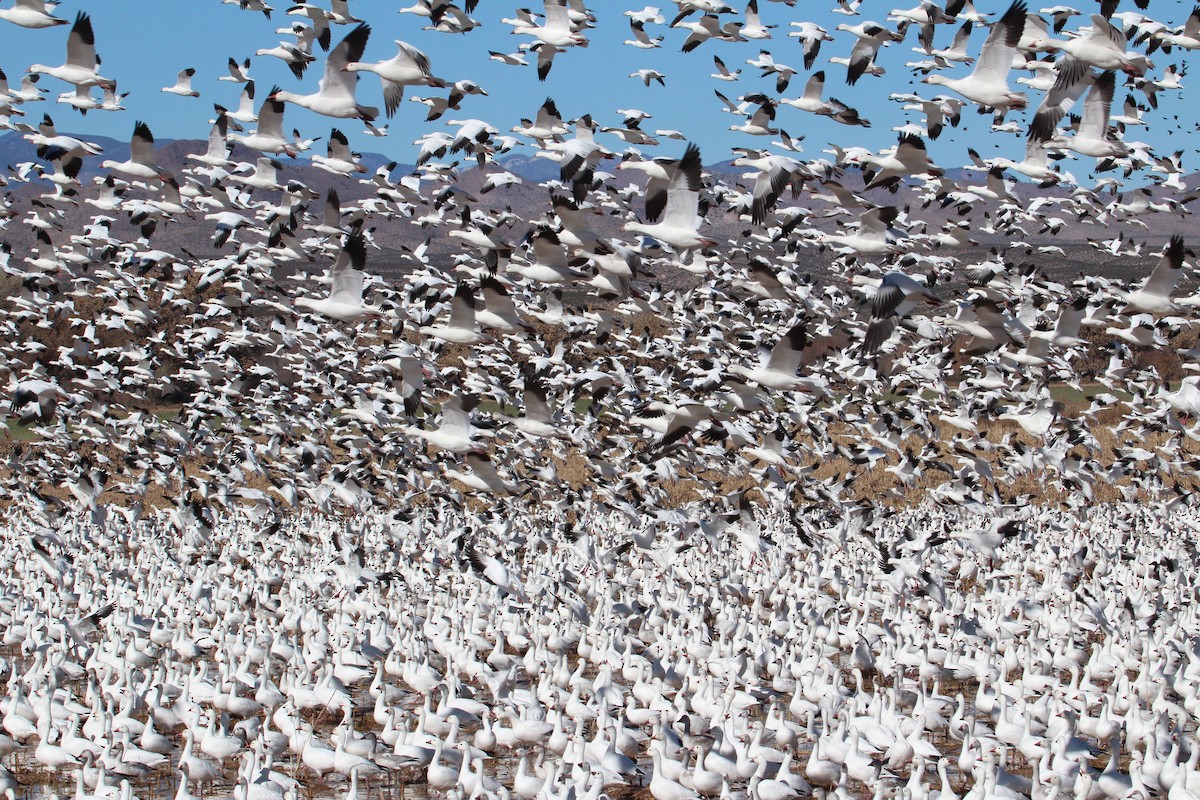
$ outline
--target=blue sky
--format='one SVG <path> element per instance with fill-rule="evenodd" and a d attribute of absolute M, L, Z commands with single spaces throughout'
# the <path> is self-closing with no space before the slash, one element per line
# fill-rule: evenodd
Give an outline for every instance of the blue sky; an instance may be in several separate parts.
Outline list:
<path fill-rule="evenodd" d="M 844 126 L 783 106 L 776 123 L 794 137 L 805 136 L 803 158 L 817 158 L 830 141 L 879 149 L 895 142 L 893 128 L 913 118 L 887 95 L 914 91 L 932 97 L 941 88 L 920 85 L 903 63 L 923 57 L 913 51 L 916 36 L 885 48 L 877 60 L 888 72 L 881 78 L 866 76 L 854 87 L 844 85 L 845 68 L 827 63 L 830 56 L 849 54 L 852 35 L 833 30 L 838 23 L 885 19 L 892 7 L 915 5 L 894 0 L 867 0 L 856 19 L 829 12 L 833 4 L 799 0 L 795 7 L 760 0 L 763 22 L 777 25 L 770 40 L 741 43 L 706 42 L 691 54 L 678 51 L 688 31 L 650 25 L 649 33 L 666 37 L 660 50 L 641 50 L 621 45 L 630 35 L 625 9 L 641 9 L 646 4 L 592 0 L 599 26 L 588 32 L 592 45 L 558 54 L 548 81 L 540 84 L 533 69 L 501 65 L 488 59 L 488 50 L 511 52 L 530 37 L 512 35 L 500 20 L 524 5 L 540 10 L 540 3 L 481 0 L 475 16 L 483 25 L 465 36 L 422 30 L 425 19 L 397 12 L 398 3 L 379 0 L 351 0 L 351 10 L 374 27 L 364 60 L 377 61 L 393 56 L 395 38 L 407 41 L 430 55 L 435 74 L 450 80 L 472 78 L 489 91 L 489 97 L 471 97 L 437 123 L 424 122 L 425 108 L 408 100 L 421 90 L 409 87 L 403 107 L 391 121 L 388 138 L 365 136 L 358 121 L 321 118 L 289 104 L 284 123 L 308 136 L 327 137 L 332 126 L 345 131 L 357 149 L 381 152 L 404 162 L 413 160 L 415 139 L 455 118 L 481 118 L 505 131 L 534 112 L 546 97 L 554 97 L 565 118 L 590 113 L 600 125 L 620 125 L 617 108 L 639 108 L 652 114 L 643 129 L 676 128 L 701 145 L 706 163 L 731 157 L 731 147 L 767 147 L 772 139 L 728 131 L 728 125 L 742 121 L 722 111 L 714 89 L 732 98 L 755 90 L 774 94 L 774 77 L 764 78 L 744 63 L 763 49 L 800 71 L 784 95 L 798 97 L 806 79 L 800 45 L 787 35 L 790 21 L 813 20 L 835 34 L 835 41 L 825 43 L 815 68 L 828 71 L 827 93 L 856 108 L 873 123 L 871 129 Z M 216 0 L 126 0 L 116 4 L 63 0 L 56 14 L 71 20 L 80 8 L 92 13 L 104 74 L 117 80 L 128 110 L 114 113 L 90 112 L 86 118 L 52 99 L 71 87 L 48 77 L 41 80 L 52 102 L 25 106 L 32 122 L 51 112 L 60 129 L 126 138 L 137 119 L 146 120 L 159 138 L 205 138 L 214 102 L 236 108 L 241 85 L 217 81 L 231 55 L 240 60 L 287 38 L 275 31 L 299 18 L 285 15 L 287 4 L 280 1 L 271 19 Z M 960 131 L 949 130 L 929 149 L 936 162 L 947 169 L 966 163 L 965 146 L 973 146 L 984 155 L 1022 156 L 1024 137 L 991 132 L 988 118 L 967 111 Z M 30 62 L 62 63 L 68 27 L 29 31 L 0 21 L 0 64 L 14 84 Z M 1190 135 L 1198 116 L 1179 94 L 1163 96 L 1149 126 L 1127 134 L 1168 153 L 1194 140 L 1169 129 L 1177 125 Z M 303 80 L 297 80 L 277 58 L 256 57 L 251 68 L 261 98 L 273 83 L 292 91 L 315 91 L 321 68 L 320 56 Z M 161 92 L 184 67 L 195 67 L 199 99 L 175 97 Z M 1159 20 L 1179 25 L 1191 10 L 1191 3 L 1156 0 L 1150 11 Z M 360 103 L 383 106 L 379 80 L 365 73 L 359 87 Z M 710 79 L 716 54 L 732 69 L 743 68 L 741 79 L 732 83 Z M 667 86 L 646 86 L 628 74 L 645 66 L 665 73 Z M 1191 54 L 1177 50 L 1171 55 L 1153 54 L 1156 75 L 1169 63 L 1185 63 Z M 647 152 L 677 155 L 684 143 L 665 140 Z M 978 0 L 979 11 L 998 15 L 1009 3 Z M 956 26 L 939 26 L 936 46 L 947 46 Z M 613 136 L 600 136 L 603 145 L 618 151 L 626 146 Z M 976 29 L 970 49 L 977 53 L 986 33 Z M 1190 147 L 1184 167 L 1192 171 L 1200 166 Z M 1087 175 L 1090 161 L 1069 167 L 1078 176 Z M 675 10 L 674 3 L 658 3 L 669 21 Z M 955 78 L 969 73 L 962 65 L 945 74 Z M 1068 30 L 1087 23 L 1085 17 L 1076 17 Z M 350 28 L 336 26 L 335 41 Z M 1041 96 L 1031 91 L 1031 107 Z M 1118 88 L 1118 107 L 1126 92 Z"/>

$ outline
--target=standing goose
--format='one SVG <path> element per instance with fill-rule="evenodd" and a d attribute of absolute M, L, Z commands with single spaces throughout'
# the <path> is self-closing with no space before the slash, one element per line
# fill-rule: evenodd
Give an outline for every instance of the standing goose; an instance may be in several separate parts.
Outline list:
<path fill-rule="evenodd" d="M 328 54 L 324 74 L 317 93 L 305 95 L 299 95 L 286 91 L 276 90 L 270 95 L 271 99 L 294 103 L 316 113 L 336 118 L 355 118 L 371 123 L 378 115 L 378 108 L 359 105 L 354 97 L 358 78 L 357 72 L 346 69 L 349 64 L 359 62 L 363 55 L 370 32 L 370 26 L 364 23 L 357 26 Z"/>

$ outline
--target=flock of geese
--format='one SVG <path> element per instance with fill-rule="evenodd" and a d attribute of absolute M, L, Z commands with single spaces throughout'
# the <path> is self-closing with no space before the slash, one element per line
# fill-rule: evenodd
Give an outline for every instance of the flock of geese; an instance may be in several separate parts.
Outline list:
<path fill-rule="evenodd" d="M 727 172 L 709 169 L 687 132 L 644 129 L 649 112 L 620 108 L 621 126 L 599 125 L 603 108 L 565 120 L 553 98 L 509 121 L 465 118 L 486 88 L 401 40 L 388 60 L 368 61 L 388 20 L 361 21 L 348 0 L 290 6 L 284 43 L 230 63 L 222 80 L 242 86 L 182 169 L 161 158 L 149 123 L 135 123 L 128 160 L 109 159 L 71 110 L 35 112 L 51 81 L 70 87 L 57 100 L 83 113 L 137 104 L 102 67 L 89 13 L 63 18 L 45 0 L 19 0 L 0 11 L 7 37 L 43 37 L 45 57 L 15 88 L 0 76 L 0 124 L 36 146 L 37 159 L 8 170 L 0 230 L 34 244 L 0 248 L 9 293 L 0 309 L 0 360 L 12 406 L 0 485 L 7 508 L 0 545 L 0 790 L 10 800 L 232 796 L 240 800 L 393 794 L 412 784 L 437 797 L 550 800 L 838 797 L 1200 798 L 1200 672 L 1195 491 L 1200 469 L 1200 377 L 1183 149 L 1167 156 L 1132 138 L 1147 125 L 1189 133 L 1195 120 L 1166 116 L 1200 40 L 1200 12 L 1160 21 L 1110 0 L 1083 9 L 927 2 L 865 22 L 861 0 L 839 0 L 835 30 L 802 20 L 807 4 L 678 0 L 669 14 L 553 0 L 504 20 L 522 46 L 490 57 L 552 90 L 554 59 L 583 58 L 592 27 L 629 25 L 626 60 L 664 46 L 712 53 L 717 99 L 744 140 Z M 345 187 L 315 193 L 284 166 L 316 143 L 284 125 L 289 104 L 383 136 L 409 88 L 426 94 L 416 170 L 367 169 L 337 126 L 308 160 Z M 918 89 L 887 98 L 906 114 L 895 145 L 878 152 L 843 141 L 809 160 L 781 117 L 813 113 L 862 131 L 884 49 L 916 39 Z M 1137 257 L 1136 279 L 1065 275 L 1053 235 L 1087 226 L 1106 255 Z M 946 163 L 937 139 L 975 109 L 992 117 L 976 130 L 1023 147 L 1021 159 L 971 157 L 964 170 Z M 422 0 L 399 12 L 427 17 L 428 36 L 471 33 L 499 0 Z M 503 197 L 532 181 L 506 169 L 503 156 L 520 146 L 555 164 L 536 213 L 518 213 Z M 286 61 L 297 85 L 257 90 L 249 73 L 265 58 Z M 210 257 L 169 242 L 183 225 L 211 233 Z M 204 87 L 190 67 L 162 90 L 191 103 Z M 375 241 L 396 228 L 425 241 L 392 258 Z M 796 38 L 798 70 L 764 42 Z M 222 0 L 254 15 L 273 12 L 263 0 Z M 631 73 L 649 87 L 670 79 L 650 66 Z M 819 249 L 835 255 L 828 274 L 809 270 Z M 760 52 L 732 68 L 739 46 Z"/>

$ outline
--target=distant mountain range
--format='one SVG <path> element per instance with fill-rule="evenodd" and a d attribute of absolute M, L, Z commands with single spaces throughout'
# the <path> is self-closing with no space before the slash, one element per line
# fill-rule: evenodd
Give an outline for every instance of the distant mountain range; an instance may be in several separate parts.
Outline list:
<path fill-rule="evenodd" d="M 460 164 L 454 190 L 469 196 L 469 203 L 477 207 L 512 210 L 519 218 L 533 222 L 544 218 L 548 208 L 547 189 L 537 184 L 558 179 L 558 162 L 526 153 L 507 153 L 498 157 L 495 164 L 482 169 L 469 160 Z M 866 197 L 878 205 L 895 205 L 908 210 L 909 219 L 935 233 L 948 219 L 968 223 L 971 234 L 985 247 L 963 252 L 963 258 L 991 246 L 1004 247 L 1010 243 L 986 234 L 990 220 L 982 205 L 962 208 L 921 197 L 919 187 L 907 186 L 894 193 L 874 189 Z M 1123 223 L 1114 230 L 1062 211 L 1049 216 L 1069 217 L 1056 235 L 1031 228 L 1023 244 L 1083 244 L 1089 239 L 1111 239 L 1119 230 L 1153 242 L 1174 233 L 1191 233 L 1192 223 L 1176 214 L 1148 214 L 1137 221 L 1149 226 L 1143 230 Z M 406 261 L 405 251 L 430 239 L 429 256 L 447 263 L 464 249 L 459 241 L 439 234 L 439 230 L 400 221 L 377 219 L 373 236 L 383 251 L 372 257 L 372 269 L 383 271 L 400 268 Z M 360 180 L 393 161 L 383 153 L 362 153 L 364 172 L 351 178 L 322 171 L 305 158 L 279 160 L 283 168 L 280 181 L 297 180 L 321 196 L 335 188 L 345 206 L 374 196 L 375 188 Z M 199 211 L 158 228 L 151 244 L 168 249 L 183 246 L 201 258 L 218 254 L 210 245 L 214 224 Z M 84 160 L 82 199 L 96 197 L 96 179 L 108 173 L 99 166 L 104 159 L 123 161 L 129 157 L 129 142 L 94 136 L 86 138 L 104 148 L 104 154 Z M 160 166 L 177 175 L 195 164 L 186 155 L 205 151 L 206 140 L 161 140 L 156 143 Z M 37 160 L 34 146 L 17 131 L 0 135 L 0 167 L 11 167 Z M 728 210 L 714 209 L 706 217 L 713 236 L 732 238 L 749 235 L 749 225 Z M 23 186 L 11 181 L 8 190 L 14 201 L 9 215 L 22 215 L 37 196 L 46 192 L 49 184 L 39 180 Z M 34 243 L 33 227 L 9 219 L 0 236 L 22 257 Z M 740 183 L 748 192 L 753 183 L 740 177 L 748 171 L 728 160 L 706 166 L 708 173 L 734 187 Z M 1012 192 L 1025 203 L 1037 195 L 1060 200 L 1071 192 L 1070 186 L 1044 190 L 1026 182 L 1016 182 Z M 485 177 L 501 168 L 518 175 L 524 182 L 483 193 Z M 985 182 L 984 172 L 952 168 L 945 176 L 960 189 Z M 623 217 L 614 212 L 598 215 L 594 224 L 600 235 L 620 237 Z M 97 212 L 93 206 L 83 203 L 65 210 L 66 229 L 76 229 Z M 613 160 L 602 167 L 614 176 L 609 182 L 617 189 L 639 181 L 638 173 L 618 171 Z M 113 235 L 133 240 L 138 234 L 119 214 L 114 214 Z M 862 192 L 863 181 L 858 170 L 847 170 L 838 180 L 851 191 Z M 809 223 L 823 230 L 831 230 L 836 223 L 819 205 Z M 253 163 L 261 154 L 238 145 L 231 156 L 234 161 Z M 412 164 L 396 164 L 391 173 L 394 180 L 417 169 Z M 805 249 L 804 262 L 827 263 L 830 257 Z M 505 234 L 510 241 L 519 242 L 528 228 L 518 225 Z M 808 203 L 806 195 L 793 202 L 786 192 L 781 204 Z M 271 200 L 275 193 L 259 191 L 254 196 Z M 134 189 L 129 196 L 149 196 L 145 191 Z M 315 201 L 309 211 L 319 213 L 320 201 Z M 314 151 L 324 151 L 324 142 L 316 142 Z M 427 195 L 437 190 L 431 180 Z M 1189 185 L 1200 182 L 1191 175 Z"/>

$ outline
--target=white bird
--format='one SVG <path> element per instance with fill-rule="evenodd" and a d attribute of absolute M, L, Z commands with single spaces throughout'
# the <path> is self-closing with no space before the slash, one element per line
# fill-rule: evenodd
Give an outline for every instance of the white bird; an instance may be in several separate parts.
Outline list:
<path fill-rule="evenodd" d="M 699 147 L 690 143 L 671 175 L 663 218 L 659 222 L 647 224 L 635 220 L 624 223 L 623 229 L 651 237 L 677 250 L 686 251 L 717 244 L 714 240 L 699 234 L 699 194 L 702 187 L 700 152 Z"/>
<path fill-rule="evenodd" d="M 1024 108 L 1028 100 L 1023 93 L 1013 92 L 1008 88 L 1007 78 L 1025 22 L 1026 11 L 1023 0 L 1017 0 L 991 28 L 971 75 L 964 78 L 951 79 L 938 74 L 929 75 L 921 82 L 944 86 L 971 101 L 987 109 L 991 109 L 1001 115 L 1010 108 Z"/>
<path fill-rule="evenodd" d="M 188 68 L 178 72 L 176 83 L 171 86 L 162 88 L 160 91 L 186 97 L 199 97 L 200 93 L 191 87 L 191 81 L 195 73 L 195 68 Z"/>
<path fill-rule="evenodd" d="M 1181 236 L 1175 235 L 1171 239 L 1161 258 L 1140 288 L 1131 292 L 1118 292 L 1118 296 L 1126 303 L 1123 313 L 1139 313 L 1164 314 L 1176 310 L 1176 303 L 1170 298 L 1183 273 L 1184 259 L 1184 242 Z"/>
<path fill-rule="evenodd" d="M 362 234 L 357 232 L 347 236 L 331 270 L 331 287 L 329 297 L 321 299 L 299 297 L 294 301 L 297 307 L 307 309 L 317 314 L 344 322 L 356 322 L 365 318 L 381 318 L 385 313 L 379 307 L 363 304 L 364 275 L 362 269 L 366 261 L 366 242 Z"/>
<path fill-rule="evenodd" d="M 336 118 L 356 118 L 369 123 L 378 116 L 378 109 L 358 104 L 355 98 L 355 91 L 358 80 L 357 72 L 345 69 L 349 64 L 360 62 L 370 33 L 370 26 L 364 23 L 359 25 L 331 50 L 326 60 L 324 75 L 316 93 L 304 95 L 278 90 L 272 92 L 269 99 L 293 103 L 316 113 Z"/>
<path fill-rule="evenodd" d="M 68 21 L 53 16 L 49 10 L 54 6 L 43 0 L 14 0 L 14 5 L 10 8 L 0 9 L 0 18 L 26 28 L 43 28 L 66 24 Z"/>
<path fill-rule="evenodd" d="M 158 165 L 154 145 L 154 138 L 149 128 L 144 122 L 138 121 L 135 125 L 130 144 L 130 158 L 121 162 L 110 160 L 103 160 L 99 166 L 136 178 L 166 180 L 172 176 L 165 169 Z"/>
<path fill-rule="evenodd" d="M 68 37 L 66 60 L 62 66 L 51 67 L 36 63 L 27 68 L 27 72 L 33 74 L 46 74 L 81 88 L 85 88 L 98 85 L 116 87 L 114 80 L 98 75 L 99 61 L 96 54 L 94 33 L 90 16 L 81 10 L 78 14 Z"/>
<path fill-rule="evenodd" d="M 387 117 L 392 117 L 402 101 L 405 86 L 423 85 L 440 88 L 446 88 L 446 81 L 432 75 L 429 59 L 423 52 L 401 40 L 395 40 L 399 50 L 394 57 L 386 61 L 375 63 L 363 63 L 352 61 L 343 68 L 350 72 L 369 71 L 379 75 L 384 89 L 384 106 Z"/>

